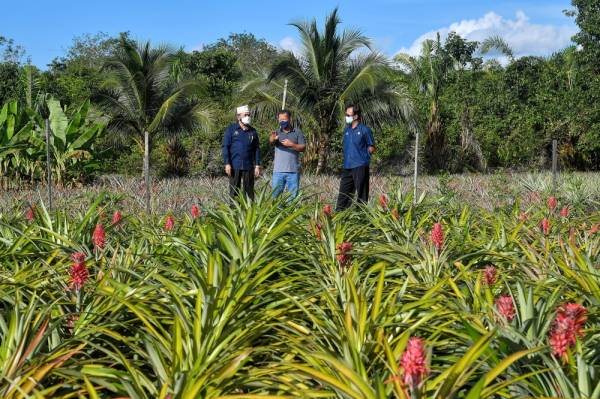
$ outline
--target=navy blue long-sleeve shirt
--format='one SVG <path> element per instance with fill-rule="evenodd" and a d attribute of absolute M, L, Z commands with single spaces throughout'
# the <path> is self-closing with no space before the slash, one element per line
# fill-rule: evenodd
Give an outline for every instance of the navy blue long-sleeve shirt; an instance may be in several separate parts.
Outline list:
<path fill-rule="evenodd" d="M 259 137 L 257 132 L 253 127 L 249 127 L 248 130 L 243 130 L 239 123 L 234 123 L 226 128 L 222 144 L 223 159 L 225 164 L 230 164 L 234 170 L 252 170 L 255 166 L 260 165 L 260 154 Z"/>
<path fill-rule="evenodd" d="M 359 123 L 354 129 L 351 125 L 347 125 L 344 130 L 343 141 L 344 167 L 346 169 L 350 169 L 367 165 L 370 163 L 371 155 L 368 150 L 368 147 L 376 145 L 371 129 L 361 123 Z"/>

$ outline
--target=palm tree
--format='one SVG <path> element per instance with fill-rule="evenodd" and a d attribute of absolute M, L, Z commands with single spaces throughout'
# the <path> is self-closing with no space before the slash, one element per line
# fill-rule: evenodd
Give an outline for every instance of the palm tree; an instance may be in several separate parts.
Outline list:
<path fill-rule="evenodd" d="M 104 63 L 103 70 L 108 74 L 104 87 L 96 93 L 95 98 L 111 118 L 108 128 L 118 133 L 131 137 L 141 146 L 143 141 L 144 160 L 143 165 L 143 173 L 145 184 L 145 203 L 147 212 L 150 212 L 150 137 L 160 134 L 177 134 L 200 128 L 207 129 L 210 124 L 211 116 L 209 109 L 203 106 L 199 100 L 202 88 L 197 81 L 176 79 L 171 76 L 172 65 L 175 60 L 175 51 L 167 46 L 152 47 L 150 42 L 138 43 L 122 37 L 114 55 Z"/>
<path fill-rule="evenodd" d="M 408 54 L 398 54 L 394 60 L 400 64 L 401 70 L 407 79 L 429 103 L 429 108 L 426 125 L 427 136 L 426 145 L 426 154 L 430 167 L 434 170 L 442 170 L 445 166 L 446 140 L 441 119 L 440 99 L 444 85 L 449 74 L 454 71 L 459 71 L 459 78 L 465 67 L 464 60 L 455 59 L 444 46 L 438 33 L 435 40 L 426 40 L 422 43 L 421 54 L 415 57 Z M 461 138 L 463 149 L 472 151 L 477 159 L 480 169 L 486 169 L 486 163 L 479 145 L 471 129 L 470 112 L 468 104 L 466 104 L 461 116 L 462 134 Z M 492 36 L 480 44 L 479 51 L 483 56 L 492 50 L 497 51 L 506 56 L 511 63 L 514 59 L 514 55 L 509 45 L 500 36 Z"/>
<path fill-rule="evenodd" d="M 289 80 L 288 93 L 288 100 L 306 121 L 310 121 L 315 130 L 304 160 L 310 162 L 317 160 L 316 172 L 321 173 L 326 169 L 328 152 L 333 133 L 339 129 L 346 103 L 359 103 L 364 110 L 366 122 L 376 127 L 386 122 L 400 118 L 406 121 L 413 121 L 414 117 L 412 102 L 406 92 L 392 83 L 390 68 L 385 57 L 371 50 L 371 41 L 358 30 L 350 29 L 339 32 L 338 26 L 341 22 L 337 8 L 327 17 L 323 31 L 319 31 L 315 18 L 310 22 L 294 22 L 290 24 L 297 28 L 301 38 L 302 50 L 300 56 L 286 51 L 273 65 L 264 83 L 273 88 L 279 89 L 279 81 L 285 79 Z M 259 102 L 273 102 L 277 97 L 259 91 L 254 93 Z M 256 90 L 256 85 L 248 85 Z"/>
<path fill-rule="evenodd" d="M 426 127 L 427 135 L 426 152 L 432 166 L 436 171 L 444 167 L 445 138 L 442 127 L 439 102 L 444 82 L 453 65 L 452 60 L 446 56 L 438 33 L 436 40 L 425 40 L 422 45 L 421 53 L 417 58 L 406 54 L 398 54 L 394 60 L 399 63 L 407 78 L 427 100 L 430 104 Z"/>
<path fill-rule="evenodd" d="M 512 63 L 515 59 L 513 50 L 510 46 L 502 37 L 497 35 L 494 35 L 489 37 L 482 42 L 479 50 L 481 54 L 485 55 L 492 51 L 495 51 L 507 57 L 508 61 Z"/>

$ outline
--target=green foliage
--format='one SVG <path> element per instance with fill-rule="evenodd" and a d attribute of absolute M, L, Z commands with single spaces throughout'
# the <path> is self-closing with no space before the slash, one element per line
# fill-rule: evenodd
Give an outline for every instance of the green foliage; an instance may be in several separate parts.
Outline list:
<path fill-rule="evenodd" d="M 581 58 L 584 64 L 598 73 L 600 73 L 600 67 L 597 60 L 600 59 L 600 8 L 597 2 L 593 0 L 572 0 L 572 4 L 576 9 L 567 11 L 567 15 L 571 16 L 575 16 L 575 21 L 581 30 L 572 38 L 575 43 L 582 47 Z"/>
<path fill-rule="evenodd" d="M 72 112 L 65 112 L 56 99 L 47 99 L 49 111 L 51 166 L 54 183 L 60 185 L 77 180 L 83 180 L 93 175 L 99 168 L 94 156 L 93 144 L 103 131 L 104 123 L 90 120 L 88 115 L 89 101 Z M 5 186 L 17 185 L 24 181 L 30 183 L 44 179 L 46 161 L 45 121 L 42 116 L 29 109 L 20 108 L 15 100 L 4 105 L 0 112 L 0 175 Z"/>
<path fill-rule="evenodd" d="M 114 56 L 108 59 L 103 67 L 106 73 L 104 86 L 98 89 L 94 96 L 96 102 L 110 118 L 108 127 L 110 131 L 134 142 L 144 149 L 144 174 L 146 181 L 147 202 L 149 207 L 150 177 L 149 161 L 150 157 L 150 137 L 165 136 L 172 137 L 174 141 L 178 136 L 196 129 L 205 129 L 210 125 L 211 115 L 208 105 L 200 99 L 203 88 L 199 81 L 188 79 L 173 79 L 170 73 L 177 58 L 173 49 L 163 46 L 153 47 L 150 42 L 136 43 L 122 36 Z"/>
<path fill-rule="evenodd" d="M 587 209 L 574 206 L 568 218 L 547 207 L 545 196 L 534 203 L 493 211 L 435 196 L 423 196 L 415 200 L 398 188 L 388 192 L 386 202 L 329 215 L 310 196 L 291 203 L 272 200 L 269 192 L 261 192 L 254 203 L 243 200 L 232 205 L 202 204 L 201 215 L 163 213 L 154 217 L 126 213 L 118 196 L 100 195 L 73 216 L 62 210 L 50 214 L 40 202 L 29 221 L 19 211 L 0 215 L 0 393 L 7 398 L 29 396 L 61 398 L 80 397 L 183 398 L 479 398 L 512 397 L 598 398 L 600 394 L 600 361 L 597 350 L 600 340 L 600 277 L 595 269 L 600 257 L 600 235 L 590 227 L 600 222 L 597 205 Z M 557 357 L 548 343 L 559 305 L 578 303 L 587 308 L 587 319 L 563 360 Z M 423 338 L 426 372 L 414 387 L 403 383 L 407 370 L 400 365 L 410 337 Z M 504 293 L 514 305 L 514 320 L 502 315 L 494 301 Z M 442 223 L 445 241 L 438 249 L 430 240 L 432 224 Z M 94 245 L 92 237 L 98 223 L 105 227 L 105 245 Z M 74 252 L 83 253 L 85 273 L 74 267 Z M 497 269 L 495 281 L 487 282 L 483 270 L 491 264 Z M 545 217 L 551 219 L 552 229 L 543 235 L 538 222 Z M 112 224 L 110 214 L 122 209 L 124 218 Z M 352 243 L 342 263 L 339 244 Z M 174 228 L 165 228 L 166 216 L 174 216 Z M 76 277 L 85 276 L 80 287 L 73 284 Z M 561 197 L 559 207 L 573 205 Z M 540 188 L 532 178 L 531 189 Z M 525 210 L 529 220 L 518 217 Z"/>
<path fill-rule="evenodd" d="M 309 22 L 293 22 L 292 24 L 299 32 L 302 44 L 302 54 L 298 56 L 288 51 L 283 53 L 273 66 L 263 87 L 249 86 L 247 90 L 256 90 L 255 100 L 271 112 L 279 106 L 278 94 L 274 95 L 273 91 L 279 92 L 282 80 L 287 79 L 289 83 L 288 99 L 293 108 L 297 108 L 302 115 L 313 122 L 313 140 L 309 140 L 308 147 L 303 159 L 309 165 L 315 167 L 317 174 L 327 170 L 327 158 L 333 138 L 343 125 L 343 114 L 346 105 L 355 103 L 360 105 L 365 111 L 364 118 L 368 124 L 376 127 L 393 120 L 403 119 L 412 123 L 414 115 L 411 100 L 402 89 L 394 85 L 385 57 L 371 50 L 371 42 L 361 31 L 351 29 L 339 32 L 338 27 L 341 22 L 336 8 L 327 18 L 322 29 L 318 28 L 316 19 Z M 367 54 L 355 55 L 359 50 L 366 50 Z"/>
<path fill-rule="evenodd" d="M 59 100 L 62 104 L 77 107 L 90 98 L 94 92 L 102 83 L 103 77 L 101 73 L 101 68 L 106 58 L 112 56 L 115 52 L 120 39 L 112 37 L 102 32 L 93 35 L 87 34 L 75 37 L 65 56 L 55 59 L 49 64 L 49 68 L 40 78 L 40 87 L 42 91 L 49 93 Z M 128 33 L 122 33 L 120 37 L 128 39 Z"/>
<path fill-rule="evenodd" d="M 240 81 L 242 74 L 239 68 L 236 53 L 223 47 L 216 47 L 201 51 L 194 51 L 186 57 L 185 66 L 191 75 L 199 79 L 207 81 L 207 93 L 209 98 L 214 101 L 226 106 L 230 106 L 235 87 Z"/>
<path fill-rule="evenodd" d="M 361 106 L 380 146 L 373 160 L 378 172 L 410 171 L 412 158 L 405 153 L 412 146 L 417 130 L 422 134 L 421 172 L 484 172 L 500 168 L 523 169 L 550 167 L 552 139 L 558 140 L 560 169 L 596 170 L 600 168 L 600 50 L 600 11 L 595 0 L 573 0 L 567 15 L 573 17 L 580 30 L 573 38 L 575 44 L 547 57 L 518 57 L 503 38 L 494 35 L 475 43 L 451 31 L 446 38 L 426 41 L 421 54 L 415 57 L 396 56 L 393 62 L 381 54 L 370 51 L 370 40 L 357 29 L 340 30 L 337 9 L 319 29 L 316 21 L 296 21 L 291 24 L 297 28 L 302 47 L 298 54 L 281 51 L 250 33 L 234 33 L 191 53 L 168 48 L 163 77 L 152 94 L 185 91 L 171 111 L 190 116 L 195 105 L 201 104 L 200 119 L 214 122 L 212 131 L 199 131 L 196 124 L 179 123 L 191 118 L 170 118 L 167 112 L 152 114 L 160 106 L 149 99 L 129 122 L 114 119 L 116 109 L 99 109 L 93 100 L 89 118 L 113 117 L 112 133 L 95 142 L 95 158 L 103 160 L 100 173 L 132 174 L 130 161 L 137 162 L 141 146 L 140 115 L 157 130 L 151 139 L 158 149 L 153 157 L 158 163 L 155 169 L 162 177 L 221 173 L 219 142 L 222 130 L 231 120 L 234 107 L 248 102 L 252 107 L 255 121 L 261 135 L 273 128 L 273 114 L 281 107 L 284 79 L 288 80 L 287 105 L 308 138 L 308 147 L 303 157 L 305 170 L 337 170 L 341 161 L 340 136 L 344 104 L 354 102 Z M 45 71 L 25 63 L 25 49 L 13 40 L 0 35 L 0 106 L 14 100 L 21 107 L 36 109 L 42 98 L 52 97 L 74 111 L 101 90 L 115 90 L 114 70 L 110 77 L 101 66 L 122 55 L 122 43 L 133 44 L 128 32 L 113 37 L 101 32 L 75 37 L 64 56 L 54 59 Z M 31 152 L 24 176 L 41 176 L 39 170 L 44 160 Z M 270 160 L 269 146 L 265 146 L 264 160 Z"/>
<path fill-rule="evenodd" d="M 0 104 L 4 104 L 12 100 L 17 101 L 23 99 L 23 91 L 20 85 L 20 68 L 18 64 L 10 62 L 2 62 L 0 65 Z"/>
<path fill-rule="evenodd" d="M 235 54 L 238 64 L 239 69 L 242 73 L 245 81 L 250 79 L 250 78 L 261 74 L 263 70 L 268 69 L 275 60 L 278 54 L 277 50 L 268 42 L 264 39 L 258 39 L 251 33 L 232 33 L 226 38 L 219 39 L 216 43 L 207 46 L 206 51 L 213 51 L 219 49 L 224 49 Z"/>

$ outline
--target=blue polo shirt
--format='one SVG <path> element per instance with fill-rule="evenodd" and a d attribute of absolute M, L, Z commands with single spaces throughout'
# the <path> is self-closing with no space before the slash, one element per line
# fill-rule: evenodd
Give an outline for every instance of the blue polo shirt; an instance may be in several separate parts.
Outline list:
<path fill-rule="evenodd" d="M 237 121 L 226 128 L 222 144 L 222 153 L 225 164 L 230 164 L 234 170 L 252 170 L 256 165 L 260 165 L 260 157 L 259 136 L 255 129 L 251 127 L 247 130 L 243 130 Z"/>
<path fill-rule="evenodd" d="M 360 122 L 354 129 L 351 125 L 347 125 L 344 131 L 343 136 L 344 169 L 351 169 L 367 165 L 369 165 L 371 155 L 368 151 L 368 146 L 375 146 L 374 138 L 371 129 Z"/>

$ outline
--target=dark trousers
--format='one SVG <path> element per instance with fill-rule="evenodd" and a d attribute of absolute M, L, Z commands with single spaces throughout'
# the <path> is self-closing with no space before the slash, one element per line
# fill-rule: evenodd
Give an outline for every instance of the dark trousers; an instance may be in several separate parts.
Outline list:
<path fill-rule="evenodd" d="M 356 192 L 358 201 L 364 203 L 368 202 L 369 186 L 369 165 L 363 166 L 351 169 L 344 169 L 342 172 L 340 183 L 336 209 L 338 212 L 348 208 L 351 204 Z"/>
<path fill-rule="evenodd" d="M 242 185 L 243 187 L 243 191 L 250 199 L 254 199 L 254 170 L 238 170 L 232 169 L 231 174 L 229 178 L 229 190 L 231 198 L 237 197 L 242 191 Z"/>

